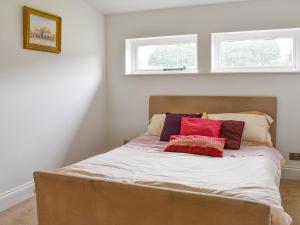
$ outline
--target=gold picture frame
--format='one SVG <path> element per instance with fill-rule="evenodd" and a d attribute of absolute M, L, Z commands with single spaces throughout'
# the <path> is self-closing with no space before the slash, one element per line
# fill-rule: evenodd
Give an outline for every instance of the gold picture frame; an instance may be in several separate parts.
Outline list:
<path fill-rule="evenodd" d="M 40 51 L 50 52 L 59 54 L 61 52 L 62 22 L 61 17 L 44 12 L 24 6 L 23 11 L 23 45 L 25 49 L 28 49 Z"/>

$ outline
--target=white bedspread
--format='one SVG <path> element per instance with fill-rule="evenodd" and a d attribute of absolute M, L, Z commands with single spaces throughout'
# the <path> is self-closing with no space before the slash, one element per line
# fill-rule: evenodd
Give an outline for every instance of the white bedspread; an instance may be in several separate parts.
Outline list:
<path fill-rule="evenodd" d="M 240 199 L 249 200 L 270 205 L 277 213 L 273 215 L 279 221 L 272 223 L 278 225 L 289 225 L 291 221 L 290 217 L 282 210 L 281 201 L 279 190 L 279 185 L 281 170 L 280 165 L 281 155 L 277 150 L 262 146 L 257 147 L 243 146 L 240 151 L 225 150 L 224 158 L 218 158 L 188 154 L 163 152 L 163 148 L 167 143 L 160 142 L 156 136 L 142 136 L 125 145 L 111 151 L 63 168 L 55 171 L 59 173 L 97 178 L 105 178 L 125 182 L 186 190 L 212 194 L 232 197 Z"/>

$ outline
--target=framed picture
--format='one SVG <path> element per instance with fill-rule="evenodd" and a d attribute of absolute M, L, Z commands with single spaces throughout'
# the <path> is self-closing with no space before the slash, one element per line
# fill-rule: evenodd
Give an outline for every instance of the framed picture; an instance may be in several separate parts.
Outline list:
<path fill-rule="evenodd" d="M 24 48 L 27 49 L 42 51 L 56 53 L 61 53 L 61 33 L 62 19 L 59 17 L 54 15 L 30 8 L 25 6 L 23 9 L 23 40 Z"/>

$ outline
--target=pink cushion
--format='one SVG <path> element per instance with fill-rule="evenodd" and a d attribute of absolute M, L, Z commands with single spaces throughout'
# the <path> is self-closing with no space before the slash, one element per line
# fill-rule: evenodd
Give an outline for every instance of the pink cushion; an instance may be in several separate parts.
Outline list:
<path fill-rule="evenodd" d="M 192 135 L 190 136 L 172 135 L 169 143 L 163 151 L 170 152 L 188 153 L 192 154 L 205 155 L 209 156 L 222 157 L 223 155 L 223 151 L 225 142 L 225 138 L 217 138 L 204 136 Z"/>
<path fill-rule="evenodd" d="M 220 137 L 220 134 L 223 121 L 217 120 L 210 120 L 206 119 L 192 118 L 182 117 L 181 122 L 181 126 L 180 135 L 198 135 L 212 137 Z"/>

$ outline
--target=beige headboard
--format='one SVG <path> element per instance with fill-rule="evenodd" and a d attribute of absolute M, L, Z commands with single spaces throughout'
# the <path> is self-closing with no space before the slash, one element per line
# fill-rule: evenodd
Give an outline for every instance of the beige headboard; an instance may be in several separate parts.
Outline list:
<path fill-rule="evenodd" d="M 153 114 L 166 113 L 164 112 L 183 113 L 198 113 L 202 112 L 213 113 L 228 113 L 232 112 L 255 111 L 259 111 L 271 116 L 274 120 L 270 130 L 272 138 L 274 144 L 276 144 L 276 129 L 277 107 L 277 98 L 275 97 L 251 96 L 252 97 L 236 96 L 151 96 L 149 103 L 149 118 L 151 118 Z"/>

